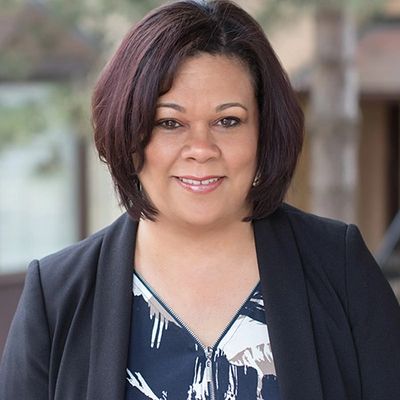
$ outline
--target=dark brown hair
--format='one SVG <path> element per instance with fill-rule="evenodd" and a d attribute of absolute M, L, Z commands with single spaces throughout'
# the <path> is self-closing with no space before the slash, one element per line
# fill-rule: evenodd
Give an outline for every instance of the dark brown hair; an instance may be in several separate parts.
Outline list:
<path fill-rule="evenodd" d="M 158 211 L 140 189 L 138 175 L 144 163 L 144 150 L 151 137 L 158 97 L 170 89 L 177 69 L 184 59 L 203 52 L 215 55 L 224 55 L 237 58 L 248 66 L 254 82 L 260 116 L 257 163 L 258 184 L 250 189 L 247 199 L 253 206 L 252 213 L 244 221 L 267 216 L 281 204 L 291 181 L 303 141 L 303 115 L 287 76 L 280 64 L 260 25 L 248 14 L 233 2 L 225 0 L 204 1 L 184 0 L 165 5 L 154 10 L 132 27 L 103 71 L 95 88 L 92 101 L 92 119 L 96 145 L 101 160 L 108 164 L 121 203 L 135 220 L 144 217 L 154 221 Z M 133 154 L 138 163 L 132 161 Z"/>

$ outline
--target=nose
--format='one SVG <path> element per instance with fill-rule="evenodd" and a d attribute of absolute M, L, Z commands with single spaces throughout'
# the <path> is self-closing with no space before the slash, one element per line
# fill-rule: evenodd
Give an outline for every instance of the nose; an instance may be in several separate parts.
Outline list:
<path fill-rule="evenodd" d="M 188 134 L 187 139 L 182 149 L 182 157 L 186 159 L 192 159 L 202 163 L 206 162 L 211 159 L 215 159 L 219 157 L 221 153 L 220 149 L 213 137 L 212 133 L 209 128 L 204 126 L 200 127 L 192 128 Z"/>

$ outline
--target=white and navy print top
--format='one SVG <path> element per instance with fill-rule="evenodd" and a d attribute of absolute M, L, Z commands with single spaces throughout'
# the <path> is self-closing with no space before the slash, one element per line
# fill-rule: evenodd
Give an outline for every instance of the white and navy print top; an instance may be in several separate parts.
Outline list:
<path fill-rule="evenodd" d="M 133 283 L 133 303 L 130 348 L 127 370 L 126 400 L 261 400 L 280 400 L 278 385 L 265 317 L 264 305 L 259 282 L 212 348 L 204 346 L 144 280 L 135 272 Z"/>

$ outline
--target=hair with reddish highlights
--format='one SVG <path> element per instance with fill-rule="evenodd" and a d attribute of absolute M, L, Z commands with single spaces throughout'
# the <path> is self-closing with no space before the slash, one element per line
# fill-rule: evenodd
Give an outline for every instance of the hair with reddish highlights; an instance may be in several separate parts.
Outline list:
<path fill-rule="evenodd" d="M 157 98 L 171 88 L 176 71 L 184 59 L 203 53 L 233 57 L 242 61 L 248 66 L 255 88 L 260 115 L 257 157 L 257 168 L 258 184 L 250 189 L 247 198 L 252 206 L 252 212 L 244 221 L 265 217 L 274 211 L 282 202 L 292 178 L 303 143 L 304 117 L 290 83 L 261 27 L 249 14 L 229 0 L 200 1 L 184 0 L 162 6 L 154 10 L 132 27 L 101 74 L 94 91 L 92 101 L 92 121 L 96 146 L 101 160 L 107 163 L 122 205 L 136 221 L 142 217 L 155 221 L 158 211 L 140 188 L 138 175 L 144 163 L 144 150 L 151 137 L 155 115 Z"/>

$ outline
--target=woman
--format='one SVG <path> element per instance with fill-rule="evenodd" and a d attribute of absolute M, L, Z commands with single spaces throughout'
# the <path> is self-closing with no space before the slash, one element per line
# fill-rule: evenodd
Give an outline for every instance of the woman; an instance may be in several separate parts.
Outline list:
<path fill-rule="evenodd" d="M 400 313 L 398 303 L 355 226 L 307 214 L 281 202 L 292 177 L 302 142 L 303 117 L 287 78 L 259 25 L 239 7 L 227 1 L 208 2 L 181 1 L 158 8 L 132 28 L 103 72 L 93 95 L 93 123 L 98 154 L 108 165 L 126 213 L 108 227 L 81 242 L 30 265 L 23 294 L 11 328 L 1 366 L 0 399 L 97 399 L 180 399 L 387 400 L 400 398 Z"/>

